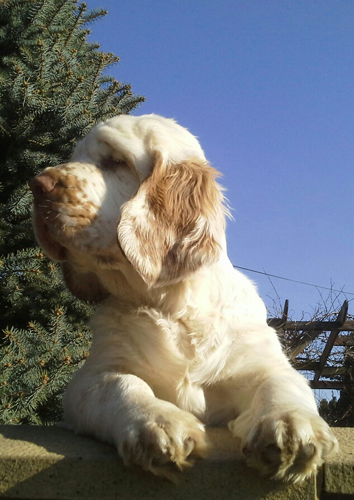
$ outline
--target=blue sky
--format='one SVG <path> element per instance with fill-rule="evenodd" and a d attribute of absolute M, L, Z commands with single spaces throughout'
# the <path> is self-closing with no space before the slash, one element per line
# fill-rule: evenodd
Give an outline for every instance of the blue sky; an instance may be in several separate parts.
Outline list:
<path fill-rule="evenodd" d="M 118 81 L 131 83 L 134 93 L 144 95 L 147 101 L 133 114 L 155 113 L 174 118 L 198 137 L 211 164 L 223 173 L 222 183 L 233 211 L 234 220 L 228 222 L 227 232 L 229 255 L 235 265 L 310 283 L 347 291 L 349 300 L 354 298 L 353 237 L 354 215 L 354 2 L 330 0 L 236 0 L 232 1 L 212 0 L 87 0 L 88 8 L 104 7 L 109 13 L 104 19 L 92 25 L 91 39 L 100 43 L 102 49 L 120 56 L 120 62 L 109 71 Z M 321 298 L 318 289 L 285 281 L 245 272 L 255 283 L 269 308 L 278 295 L 282 303 L 288 297 L 293 319 L 300 319 L 304 311 L 309 318 Z M 353 299 L 348 311 L 354 314 Z M 324 299 L 330 293 L 321 289 Z"/>

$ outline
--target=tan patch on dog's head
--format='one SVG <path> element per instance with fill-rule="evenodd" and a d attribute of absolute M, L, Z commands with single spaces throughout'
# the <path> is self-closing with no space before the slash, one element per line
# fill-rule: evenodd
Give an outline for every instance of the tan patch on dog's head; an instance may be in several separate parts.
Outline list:
<path fill-rule="evenodd" d="M 159 285 L 181 279 L 206 264 L 210 264 L 216 261 L 220 252 L 219 238 L 224 232 L 224 213 L 222 205 L 223 196 L 216 182 L 219 173 L 200 158 L 179 163 L 178 165 L 165 165 L 161 154 L 157 152 L 153 172 L 141 186 L 136 196 L 123 207 L 122 216 L 118 229 L 118 239 L 128 259 L 150 286 Z"/>
<path fill-rule="evenodd" d="M 56 168 L 50 168 L 45 171 L 45 175 L 51 177 L 55 183 L 53 189 L 45 194 L 44 203 L 39 204 L 39 212 L 43 214 L 50 225 L 57 229 L 60 228 L 62 233 L 70 232 L 71 235 L 74 230 L 81 229 L 91 224 L 97 216 L 98 206 L 94 203 L 85 198 L 84 189 L 87 184 L 87 179 L 79 179 L 74 175 L 70 173 L 69 168 L 64 165 Z M 68 226 L 62 224 L 61 217 L 67 215 L 75 222 Z M 59 219 L 56 215 L 59 214 Z"/>

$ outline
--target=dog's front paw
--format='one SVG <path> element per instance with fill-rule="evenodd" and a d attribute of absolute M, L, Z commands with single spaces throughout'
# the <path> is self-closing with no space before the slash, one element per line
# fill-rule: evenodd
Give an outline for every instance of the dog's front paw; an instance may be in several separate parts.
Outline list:
<path fill-rule="evenodd" d="M 130 423 L 123 436 L 118 447 L 125 465 L 137 464 L 159 476 L 164 476 L 173 481 L 176 479 L 176 472 L 194 464 L 191 456 L 204 456 L 206 452 L 205 430 L 203 425 L 196 417 L 169 404 L 165 403 L 162 407 L 154 411 L 145 418 L 136 420 Z"/>
<path fill-rule="evenodd" d="M 330 428 L 323 419 L 314 413 L 298 410 L 281 413 L 274 413 L 265 415 L 253 423 L 249 432 L 242 440 L 241 446 L 247 465 L 258 470 L 261 475 L 294 483 L 302 480 L 316 472 L 318 466 L 322 464 L 325 457 L 337 450 L 338 443 Z M 237 435 L 237 420 L 229 424 L 230 429 Z"/>

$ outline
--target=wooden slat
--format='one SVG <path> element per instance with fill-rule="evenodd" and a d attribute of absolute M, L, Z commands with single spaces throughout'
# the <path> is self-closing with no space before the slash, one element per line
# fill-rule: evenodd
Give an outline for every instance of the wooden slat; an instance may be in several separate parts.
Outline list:
<path fill-rule="evenodd" d="M 272 318 L 268 319 L 268 325 L 278 330 L 282 330 L 285 328 L 283 328 L 287 321 L 288 317 L 289 302 L 287 298 L 284 305 L 284 307 L 281 318 Z"/>
<path fill-rule="evenodd" d="M 336 338 L 340 330 L 336 330 L 331 332 L 327 342 L 323 351 L 321 355 L 319 364 L 319 368 L 320 369 L 316 370 L 314 377 L 313 382 L 315 385 L 318 381 L 325 364 L 334 344 Z"/>
<path fill-rule="evenodd" d="M 326 331 L 330 331 L 338 329 L 340 331 L 354 331 L 354 321 L 352 320 L 345 321 L 340 327 L 336 322 L 324 321 L 315 321 L 311 322 L 301 321 L 288 321 L 282 326 L 281 330 L 298 331 L 310 331 L 317 330 Z M 268 320 L 268 324 L 276 328 L 274 325 L 273 320 L 281 321 L 281 318 L 272 318 Z"/>
<path fill-rule="evenodd" d="M 320 358 L 319 365 L 319 369 L 315 373 L 313 381 L 314 384 L 317 384 L 321 375 L 323 369 L 326 363 L 328 357 L 333 347 L 335 341 L 339 333 L 339 327 L 342 326 L 345 322 L 348 310 L 348 300 L 344 301 L 344 302 L 335 322 L 339 326 L 336 330 L 331 331 L 330 335 L 323 351 Z"/>
<path fill-rule="evenodd" d="M 345 386 L 346 385 L 342 382 L 338 381 L 324 381 L 320 380 L 315 384 L 312 380 L 310 383 L 311 388 L 314 389 L 327 389 L 340 390 L 344 388 Z"/>
<path fill-rule="evenodd" d="M 313 330 L 315 331 L 305 332 L 307 333 L 300 338 L 299 338 L 295 345 L 293 345 L 289 354 L 289 358 L 292 360 L 296 358 L 296 356 L 302 352 L 303 352 L 306 347 L 319 335 L 324 331 L 320 330 Z"/>
<path fill-rule="evenodd" d="M 324 377 L 336 375 L 344 375 L 349 372 L 348 368 L 344 367 L 334 366 L 324 366 L 320 375 Z M 309 362 L 293 362 L 292 365 L 296 370 L 311 371 L 318 371 L 320 367 L 320 362 Z"/>

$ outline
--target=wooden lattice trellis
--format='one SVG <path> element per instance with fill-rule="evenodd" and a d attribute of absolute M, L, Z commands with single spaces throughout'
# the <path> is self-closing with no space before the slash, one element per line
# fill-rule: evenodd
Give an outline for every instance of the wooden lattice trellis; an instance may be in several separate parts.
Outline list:
<path fill-rule="evenodd" d="M 348 308 L 348 300 L 344 301 L 335 321 L 288 321 L 288 314 L 289 302 L 286 300 L 283 312 L 281 318 L 272 318 L 268 320 L 268 324 L 277 330 L 280 337 L 284 340 L 288 355 L 294 367 L 299 370 L 309 371 L 314 373 L 311 383 L 311 387 L 315 389 L 342 389 L 349 386 L 354 386 L 354 364 L 342 362 L 340 367 L 329 360 L 330 354 L 335 346 L 340 346 L 345 348 L 348 356 L 349 350 L 354 351 L 354 343 L 353 334 L 348 333 L 354 331 L 354 321 L 347 320 Z M 315 343 L 324 332 L 330 333 L 326 338 L 324 347 L 316 359 L 311 359 L 311 356 L 307 355 L 307 359 L 302 359 L 298 356 L 304 352 L 309 345 Z M 336 378 L 337 375 L 338 380 L 323 380 L 326 378 Z M 347 331 L 347 335 L 340 334 Z"/>

